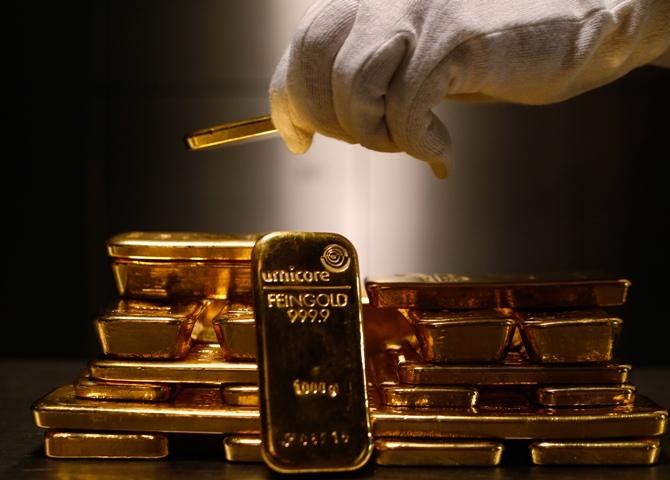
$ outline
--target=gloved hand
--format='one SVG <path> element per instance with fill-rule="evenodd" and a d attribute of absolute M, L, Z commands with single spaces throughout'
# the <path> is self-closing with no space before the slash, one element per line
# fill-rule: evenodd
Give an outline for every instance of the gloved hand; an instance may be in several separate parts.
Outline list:
<path fill-rule="evenodd" d="M 661 55 L 670 45 L 670 0 L 321 0 L 314 4 L 303 17 L 287 50 L 276 68 L 270 88 L 272 119 L 291 152 L 302 153 L 308 149 L 315 132 L 384 152 L 403 151 L 430 164 L 436 176 L 446 177 L 451 142 L 447 128 L 430 110 L 446 97 L 495 99 L 525 104 L 543 104 L 561 101 L 611 81 Z"/>

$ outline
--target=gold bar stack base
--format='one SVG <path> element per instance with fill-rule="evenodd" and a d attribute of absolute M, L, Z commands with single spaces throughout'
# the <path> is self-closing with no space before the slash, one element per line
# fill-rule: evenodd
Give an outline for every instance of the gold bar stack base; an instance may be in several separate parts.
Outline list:
<path fill-rule="evenodd" d="M 142 433 L 85 432 L 48 430 L 45 434 L 44 439 L 45 455 L 50 458 L 65 459 L 158 459 L 165 458 L 168 454 L 168 439 L 164 434 Z"/>

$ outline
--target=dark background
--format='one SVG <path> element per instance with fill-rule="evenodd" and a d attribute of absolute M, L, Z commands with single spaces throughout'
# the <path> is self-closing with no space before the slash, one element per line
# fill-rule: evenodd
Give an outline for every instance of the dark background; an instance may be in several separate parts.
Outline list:
<path fill-rule="evenodd" d="M 4 165 L 3 303 L 5 340 L 0 355 L 8 357 L 85 357 L 98 352 L 90 320 L 116 295 L 103 242 L 114 233 L 133 230 L 264 231 L 305 225 L 286 216 L 284 198 L 292 185 L 274 181 L 295 162 L 277 140 L 197 154 L 186 151 L 181 140 L 186 132 L 221 122 L 267 112 L 266 88 L 273 69 L 306 2 L 295 13 L 279 16 L 281 2 L 239 1 L 162 2 L 144 0 L 47 4 L 7 15 L 6 22 L 15 22 L 21 34 L 9 42 L 5 68 L 13 87 L 5 92 L 7 104 L 16 108 L 6 118 L 10 125 Z M 409 269 L 435 271 L 550 271 L 599 270 L 625 276 L 633 281 L 629 304 L 619 311 L 626 322 L 619 350 L 623 359 L 640 364 L 668 364 L 667 275 L 668 179 L 662 174 L 670 157 L 670 71 L 646 66 L 609 85 L 560 104 L 543 107 L 458 105 L 444 111 L 462 155 L 451 179 L 439 183 L 421 170 L 421 190 L 412 189 L 406 176 L 389 177 L 388 168 L 415 168 L 411 161 L 394 156 L 369 159 L 369 178 L 385 181 L 384 191 L 396 192 L 397 201 L 376 196 L 368 203 L 369 234 L 370 268 Z M 422 212 L 400 210 L 397 203 L 411 200 L 422 204 Z M 393 244 L 410 259 L 404 264 L 393 257 Z M 293 177 L 295 182 L 310 182 L 310 173 Z M 334 162 L 338 159 L 316 158 L 314 162 Z M 395 241 L 409 238 L 409 246 Z"/>

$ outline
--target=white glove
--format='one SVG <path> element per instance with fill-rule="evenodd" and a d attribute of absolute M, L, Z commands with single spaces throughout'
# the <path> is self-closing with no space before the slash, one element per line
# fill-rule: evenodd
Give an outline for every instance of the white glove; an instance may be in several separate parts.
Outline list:
<path fill-rule="evenodd" d="M 403 151 L 430 164 L 436 176 L 446 177 L 451 142 L 447 128 L 430 110 L 446 97 L 462 98 L 486 98 L 528 104 L 544 104 L 560 101 L 607 83 L 661 55 L 670 45 L 670 0 L 321 0 L 314 4 L 303 17 L 287 50 L 276 68 L 270 88 L 272 118 L 287 146 L 295 154 L 308 150 L 315 132 L 384 152 Z"/>

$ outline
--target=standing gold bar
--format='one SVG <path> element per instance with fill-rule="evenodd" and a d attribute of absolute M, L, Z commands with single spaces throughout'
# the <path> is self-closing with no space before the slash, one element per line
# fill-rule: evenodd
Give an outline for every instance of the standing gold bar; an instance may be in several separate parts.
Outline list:
<path fill-rule="evenodd" d="M 89 366 L 90 376 L 98 380 L 132 382 L 151 382 L 219 385 L 230 383 L 242 383 L 253 384 L 258 382 L 257 364 L 247 362 L 229 362 L 224 359 L 219 344 L 194 344 L 187 356 L 179 360 L 167 361 L 145 360 L 101 359 L 90 361 Z"/>
<path fill-rule="evenodd" d="M 474 277 L 442 273 L 440 274 L 410 274 L 366 279 L 366 288 L 372 305 L 376 307 L 406 308 L 432 310 L 447 309 L 482 309 L 506 307 L 513 308 L 555 308 L 619 306 L 625 302 L 630 282 L 624 279 L 592 278 L 581 275 L 570 275 L 541 278 L 534 276 L 496 276 Z"/>
<path fill-rule="evenodd" d="M 139 459 L 159 459 L 168 456 L 168 440 L 166 436 L 161 434 L 137 433 L 131 434 L 111 433 L 75 432 L 50 430 L 45 433 L 44 441 L 45 453 L 47 457 L 65 459 L 63 458 Z"/>
<path fill-rule="evenodd" d="M 258 337 L 259 384 L 262 432 L 263 458 L 270 467 L 279 472 L 308 472 L 349 471 L 359 468 L 369 460 L 372 448 L 365 375 L 357 252 L 349 241 L 337 234 L 280 232 L 264 236 L 257 242 L 252 255 L 253 288 Z"/>
<path fill-rule="evenodd" d="M 556 409 L 530 408 L 525 411 L 498 411 L 491 413 L 478 413 L 464 410 L 442 409 L 375 408 L 371 412 L 373 423 L 373 433 L 376 438 L 386 437 L 475 438 L 524 439 L 590 439 L 658 436 L 665 432 L 667 423 L 668 411 L 639 395 L 634 406 L 588 409 Z"/>
<path fill-rule="evenodd" d="M 410 310 L 407 313 L 408 319 L 413 323 L 421 348 L 423 357 L 426 361 L 444 363 L 497 362 L 504 360 L 508 350 L 516 325 L 516 320 L 511 311 L 490 310 L 476 310 L 463 312 Z"/>
<path fill-rule="evenodd" d="M 225 404 L 235 406 L 248 406 L 259 407 L 259 394 L 257 385 L 223 385 L 221 388 L 222 397 Z"/>
<path fill-rule="evenodd" d="M 257 344 L 255 318 L 253 307 L 241 304 L 234 304 L 223 310 L 219 316 L 213 321 L 213 327 L 224 354 L 224 358 L 231 360 L 248 361 L 252 361 L 256 360 L 257 354 Z"/>
<path fill-rule="evenodd" d="M 260 437 L 254 436 L 236 436 L 232 437 L 225 437 L 223 442 L 224 446 L 225 457 L 227 461 L 237 463 L 244 462 L 259 463 L 263 462 L 261 451 L 261 441 Z"/>
<path fill-rule="evenodd" d="M 604 441 L 585 440 L 579 441 L 545 441 L 531 443 L 530 448 L 532 462 L 537 465 L 652 465 L 658 462 L 661 448 L 659 438 Z"/>
<path fill-rule="evenodd" d="M 214 434 L 259 434 L 259 413 L 257 409 L 223 405 L 218 389 L 189 387 L 182 389 L 173 401 L 161 403 L 102 401 L 77 398 L 72 385 L 66 385 L 51 392 L 33 404 L 32 408 L 34 421 L 38 427 L 52 429 L 108 431 Z"/>
<path fill-rule="evenodd" d="M 520 329 L 528 354 L 533 361 L 545 363 L 607 362 L 612 360 L 614 353 L 614 344 L 623 323 L 621 319 L 607 315 L 603 310 L 582 310 L 577 311 L 554 313 L 530 313 L 520 314 Z"/>
<path fill-rule="evenodd" d="M 503 364 L 468 364 L 456 365 L 409 362 L 399 364 L 398 372 L 401 383 L 424 385 L 465 385 L 488 386 L 551 385 L 571 385 L 620 384 L 627 383 L 631 366 L 622 364 L 594 364 L 576 365 L 572 364 L 558 365 L 542 365 L 511 362 Z"/>
<path fill-rule="evenodd" d="M 250 254 L 256 239 L 256 235 L 242 235 L 236 236 L 200 233 L 132 232 L 118 235 L 107 241 L 107 251 L 112 260 L 112 267 L 119 293 L 123 296 L 152 299 L 205 297 L 215 299 L 250 296 Z"/>
<path fill-rule="evenodd" d="M 136 300 L 120 300 L 116 305 L 94 321 L 95 329 L 104 354 L 110 356 L 126 358 L 171 359 L 182 358 L 188 353 L 191 346 L 191 336 L 195 325 L 207 310 L 207 304 L 199 302 L 172 305 Z"/>
<path fill-rule="evenodd" d="M 540 387 L 535 391 L 535 403 L 550 407 L 600 406 L 628 405 L 634 403 L 635 397 L 636 387 L 632 385 L 629 384 L 625 385 L 570 386 Z"/>
<path fill-rule="evenodd" d="M 375 441 L 375 461 L 377 465 L 392 466 L 495 466 L 499 465 L 504 448 L 502 443 L 490 441 L 472 440 L 452 441 L 434 440 L 379 439 Z"/>
<path fill-rule="evenodd" d="M 222 146 L 234 142 L 253 140 L 266 137 L 277 132 L 270 115 L 266 115 L 224 124 L 200 130 L 189 134 L 186 138 L 187 147 L 192 150 L 198 150 Z"/>
<path fill-rule="evenodd" d="M 75 394 L 79 398 L 95 400 L 134 401 L 159 402 L 163 402 L 171 400 L 175 395 L 179 389 L 178 385 L 170 384 L 137 383 L 111 382 L 102 381 L 90 378 L 86 373 L 78 377 L 74 383 Z"/>

